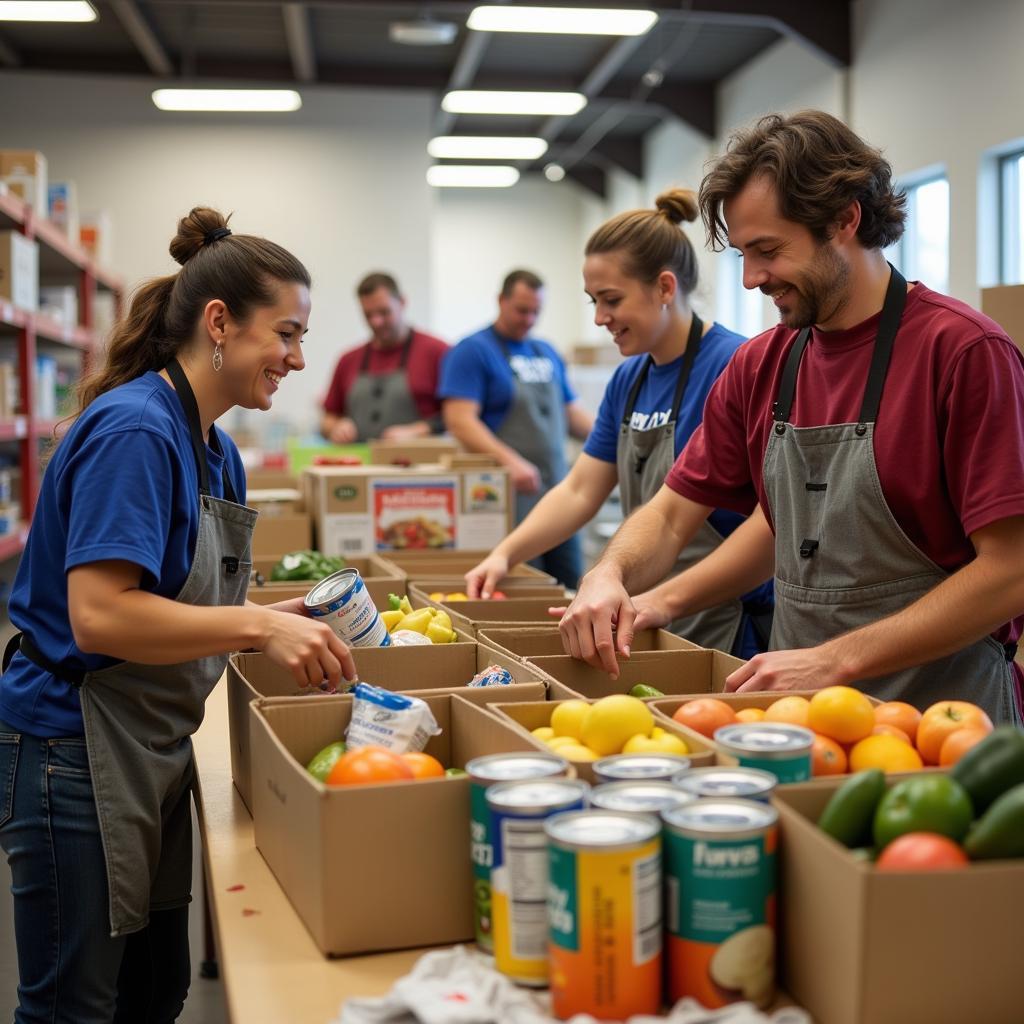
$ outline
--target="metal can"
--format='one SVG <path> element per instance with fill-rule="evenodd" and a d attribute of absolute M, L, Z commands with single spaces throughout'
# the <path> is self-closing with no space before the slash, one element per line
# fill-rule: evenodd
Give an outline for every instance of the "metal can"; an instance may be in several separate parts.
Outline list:
<path fill-rule="evenodd" d="M 690 760 L 685 756 L 674 754 L 621 754 L 602 758 L 593 763 L 594 776 L 602 783 L 610 783 L 624 781 L 655 780 L 670 781 L 676 774 L 689 768 Z"/>
<path fill-rule="evenodd" d="M 486 952 L 493 952 L 491 877 L 493 858 L 493 842 L 490 830 L 490 817 L 485 794 L 488 786 L 503 782 L 564 776 L 569 768 L 568 762 L 554 754 L 538 753 L 495 754 L 473 759 L 466 764 L 466 771 L 470 779 L 471 806 L 470 817 L 471 858 L 473 866 L 474 933 L 477 946 Z"/>
<path fill-rule="evenodd" d="M 486 791 L 494 853 L 491 880 L 493 908 L 493 938 L 495 965 L 498 971 L 519 984 L 545 986 L 548 979 L 547 943 L 548 939 L 547 909 L 548 863 L 547 840 L 544 829 L 545 819 L 556 813 L 584 809 L 589 784 L 581 780 L 561 779 L 541 779 L 497 784 Z"/>
<path fill-rule="evenodd" d="M 545 824 L 549 845 L 549 955 L 552 1010 L 555 1017 L 563 1020 L 584 1012 L 602 1020 L 624 1020 L 636 1014 L 658 1014 L 662 999 L 662 957 L 661 824 L 655 816 L 593 810 L 558 815 Z"/>
<path fill-rule="evenodd" d="M 659 814 L 663 810 L 693 802 L 695 797 L 671 783 L 660 780 L 640 780 L 608 783 L 595 787 L 590 796 L 591 807 L 608 811 L 627 813 Z"/>
<path fill-rule="evenodd" d="M 774 775 L 780 783 L 791 783 L 804 781 L 811 778 L 813 732 L 803 727 L 780 723 L 761 722 L 723 726 L 715 731 L 714 740 L 725 752 L 736 758 L 741 766 L 764 770 Z"/>
<path fill-rule="evenodd" d="M 705 767 L 682 772 L 671 780 L 673 785 L 697 798 L 739 798 L 768 802 L 777 785 L 777 777 L 771 772 L 755 768 Z"/>
<path fill-rule="evenodd" d="M 667 924 L 668 994 L 671 1002 L 690 995 L 709 1009 L 746 999 L 763 1008 L 774 999 L 775 951 L 777 813 L 771 806 L 750 800 L 708 799 L 663 812 L 665 853 Z"/>
<path fill-rule="evenodd" d="M 323 621 L 350 647 L 385 647 L 391 645 L 391 639 L 358 571 L 352 567 L 334 573 L 317 583 L 305 598 L 305 606 L 310 615 Z"/>

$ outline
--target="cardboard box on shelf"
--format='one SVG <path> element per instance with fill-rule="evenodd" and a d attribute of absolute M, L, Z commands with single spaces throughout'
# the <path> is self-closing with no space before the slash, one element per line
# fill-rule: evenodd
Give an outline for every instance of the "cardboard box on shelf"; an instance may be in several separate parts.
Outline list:
<path fill-rule="evenodd" d="M 501 698 L 507 701 L 544 700 L 547 684 L 538 681 L 536 672 L 497 657 L 495 653 L 463 639 L 453 644 L 394 648 L 355 648 L 353 654 L 360 679 L 395 692 L 431 693 L 457 689 L 475 704 L 495 700 L 493 688 L 476 688 L 465 691 L 466 684 L 479 671 L 492 663 L 499 663 L 512 673 L 514 684 L 502 688 Z M 244 804 L 251 809 L 251 733 L 250 704 L 260 698 L 295 698 L 301 691 L 291 674 L 261 653 L 235 654 L 229 661 L 227 676 L 232 777 Z M 311 694 L 298 699 L 317 701 L 328 699 L 324 695 Z"/>
<path fill-rule="evenodd" d="M 432 604 L 448 612 L 454 626 L 476 637 L 481 629 L 512 626 L 517 624 L 542 625 L 552 621 L 552 616 L 548 614 L 548 609 L 567 603 L 565 597 L 522 597 L 510 596 L 503 600 L 427 601 L 422 592 L 415 589 L 414 580 L 410 580 L 410 588 L 417 596 L 410 596 L 414 606 Z"/>
<path fill-rule="evenodd" d="M 343 736 L 351 716 L 351 697 L 278 701 L 253 704 L 253 788 L 255 843 L 322 953 L 342 955 L 469 941 L 473 936 L 472 883 L 469 836 L 469 778 L 449 778 L 328 788 L 312 779 L 303 767 L 319 749 Z M 488 754 L 537 749 L 535 744 L 504 720 L 457 696 L 425 696 L 442 731 L 425 749 L 447 767 L 464 767 L 470 759 Z"/>
<path fill-rule="evenodd" d="M 50 286 L 40 287 L 38 301 L 39 312 L 68 327 L 76 327 L 79 321 L 78 314 L 78 296 L 77 289 L 73 286 Z"/>
<path fill-rule="evenodd" d="M 478 642 L 511 654 L 524 661 L 543 656 L 558 656 L 566 654 L 557 625 L 553 620 L 551 625 L 540 627 L 498 628 L 485 627 L 477 631 Z M 631 648 L 632 652 L 672 650 L 702 650 L 699 646 L 666 630 L 648 629 L 636 632 Z"/>
<path fill-rule="evenodd" d="M 374 465 L 395 465 L 404 466 L 424 464 L 439 464 L 444 456 L 454 455 L 459 452 L 459 445 L 454 439 L 443 437 L 426 437 L 400 441 L 386 440 L 370 440 L 369 445 L 370 463 Z"/>
<path fill-rule="evenodd" d="M 402 570 L 414 582 L 421 579 L 447 580 L 464 583 L 464 574 L 474 568 L 491 553 L 490 549 L 449 551 L 421 550 L 389 551 L 383 556 Z M 502 581 L 502 587 L 518 585 L 520 581 L 525 585 L 535 585 L 539 583 L 557 585 L 553 577 L 525 563 L 510 567 L 509 574 Z"/>
<path fill-rule="evenodd" d="M 32 206 L 36 215 L 42 217 L 48 217 L 48 170 L 46 157 L 41 152 L 32 150 L 0 150 L 0 178 L 7 186 L 9 192 Z"/>
<path fill-rule="evenodd" d="M 18 231 L 0 231 L 0 300 L 6 300 L 19 309 L 32 312 L 38 309 L 39 253 L 38 243 L 29 240 Z"/>
<path fill-rule="evenodd" d="M 872 865 L 858 859 L 814 824 L 841 780 L 823 779 L 777 789 L 772 803 L 779 809 L 779 912 L 782 985 L 821 1024 L 906 1024 L 910 1022 L 1016 1024 L 1022 1017 L 1019 978 L 1019 923 L 1024 917 L 1024 859 L 973 864 L 965 869 L 930 872 L 880 872 Z M 888 777 L 890 786 L 905 775 Z"/>
<path fill-rule="evenodd" d="M 313 545 L 312 522 L 311 517 L 304 512 L 271 516 L 259 515 L 253 532 L 252 545 L 253 558 L 279 556 L 294 551 L 311 549 Z"/>
<path fill-rule="evenodd" d="M 981 289 L 981 311 L 999 324 L 1020 349 L 1024 350 L 1024 285 L 1004 285 Z"/>
<path fill-rule="evenodd" d="M 310 467 L 305 470 L 303 488 L 309 510 L 315 519 L 319 548 L 327 554 L 360 555 L 413 548 L 448 549 L 489 549 L 506 535 L 511 525 L 511 507 L 508 474 L 505 469 L 447 470 L 439 466 L 420 465 L 403 468 L 392 466 Z"/>
<path fill-rule="evenodd" d="M 0 362 L 0 416 L 9 417 L 13 416 L 20 411 L 20 401 L 18 371 L 16 365 L 12 362 Z"/>
<path fill-rule="evenodd" d="M 80 226 L 76 183 L 72 181 L 50 183 L 48 187 L 48 216 L 74 245 L 80 245 Z"/>
<path fill-rule="evenodd" d="M 112 261 L 113 245 L 111 219 L 109 213 L 103 209 L 99 211 L 85 211 L 80 214 L 79 241 L 94 260 L 101 265 L 110 265 Z"/>

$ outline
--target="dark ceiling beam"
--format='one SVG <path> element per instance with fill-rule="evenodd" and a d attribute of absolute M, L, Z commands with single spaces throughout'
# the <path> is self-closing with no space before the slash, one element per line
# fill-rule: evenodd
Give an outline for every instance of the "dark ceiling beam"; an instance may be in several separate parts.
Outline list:
<path fill-rule="evenodd" d="M 644 101 L 649 107 L 648 112 L 653 112 L 652 108 L 660 107 L 708 138 L 714 137 L 716 130 L 716 91 L 714 83 L 687 84 L 668 82 L 649 91 Z M 635 91 L 631 82 L 613 82 L 604 91 L 601 99 L 630 100 Z"/>
<path fill-rule="evenodd" d="M 643 179 L 645 170 L 643 142 L 641 138 L 615 138 L 607 136 L 592 146 L 593 153 L 602 157 L 618 168 L 638 179 Z"/>
<path fill-rule="evenodd" d="M 283 5 L 282 12 L 288 49 L 295 79 L 300 82 L 314 82 L 317 78 L 316 58 L 310 23 L 310 15 L 305 3 L 288 2 Z"/>
<path fill-rule="evenodd" d="M 22 61 L 20 56 L 16 50 L 2 37 L 0 37 L 0 65 L 9 68 L 17 68 L 22 66 Z"/>
<path fill-rule="evenodd" d="M 142 56 L 152 74 L 162 77 L 171 77 L 175 71 L 173 63 L 164 47 L 138 7 L 134 0 L 108 0 L 109 5 L 120 22 L 123 29 Z"/>
<path fill-rule="evenodd" d="M 566 176 L 580 185 L 599 198 L 604 199 L 607 194 L 607 180 L 604 171 L 590 164 L 582 163 L 566 169 Z"/>

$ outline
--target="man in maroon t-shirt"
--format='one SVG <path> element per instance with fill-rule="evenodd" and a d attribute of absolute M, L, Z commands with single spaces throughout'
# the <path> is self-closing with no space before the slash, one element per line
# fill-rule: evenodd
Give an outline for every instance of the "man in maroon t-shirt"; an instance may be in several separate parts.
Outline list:
<path fill-rule="evenodd" d="M 373 337 L 365 344 L 343 354 L 337 366 L 323 406 L 321 432 L 327 440 L 339 444 L 380 438 L 397 440 L 443 432 L 439 402 L 436 396 L 441 361 L 449 349 L 445 341 L 411 328 L 405 320 L 405 301 L 394 278 L 386 273 L 371 273 L 357 285 L 357 297 Z"/>
<path fill-rule="evenodd" d="M 904 699 L 920 707 L 955 698 L 980 704 L 994 721 L 1020 721 L 1020 683 L 1012 661 L 1024 617 L 1024 358 L 999 326 L 967 305 L 900 277 L 881 253 L 903 234 L 905 199 L 892 187 L 890 165 L 839 120 L 818 111 L 788 117 L 773 115 L 737 135 L 701 185 L 701 210 L 714 245 L 734 247 L 743 261 L 743 282 L 773 298 L 782 323 L 742 346 L 710 392 L 702 421 L 656 496 L 623 525 L 562 620 L 563 643 L 571 653 L 616 674 L 616 653 L 628 656 L 634 629 L 665 622 L 748 590 L 775 572 L 776 610 L 770 651 L 753 658 L 726 680 L 729 690 L 815 689 L 835 683 L 854 684 L 885 700 Z M 693 569 L 648 592 L 714 506 L 752 515 L 718 550 Z"/>

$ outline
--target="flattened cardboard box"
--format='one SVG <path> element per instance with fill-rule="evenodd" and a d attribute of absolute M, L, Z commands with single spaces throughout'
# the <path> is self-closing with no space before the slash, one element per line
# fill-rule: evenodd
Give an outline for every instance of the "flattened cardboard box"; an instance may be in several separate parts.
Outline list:
<path fill-rule="evenodd" d="M 548 608 L 566 604 L 565 598 L 553 601 L 546 597 L 509 597 L 504 600 L 476 600 L 431 602 L 419 591 L 419 596 L 412 599 L 414 607 L 432 603 L 447 612 L 456 628 L 464 631 L 475 637 L 481 629 L 513 626 L 518 624 L 543 625 L 553 620 L 548 613 Z"/>
<path fill-rule="evenodd" d="M 470 642 L 458 642 L 453 644 L 409 647 L 352 649 L 360 679 L 393 691 L 415 693 L 460 690 L 474 703 L 485 703 L 496 699 L 491 688 L 466 689 L 466 685 L 477 672 L 495 662 L 510 670 L 514 681 L 510 687 L 502 687 L 501 699 L 509 701 L 545 699 L 546 683 L 538 681 L 535 671 Z M 289 698 L 317 702 L 327 699 L 327 695 L 298 696 L 300 689 L 291 675 L 260 652 L 232 655 L 227 668 L 228 704 L 232 778 L 245 806 L 252 811 L 252 761 L 250 703 L 261 698 Z"/>
<path fill-rule="evenodd" d="M 1024 1017 L 1021 991 L 1020 936 L 1024 910 L 1024 859 L 972 864 L 966 869 L 929 872 L 880 872 L 872 865 L 852 858 L 850 851 L 818 829 L 815 823 L 841 780 L 824 779 L 777 789 L 773 802 L 780 812 L 780 943 L 783 986 L 821 1024 L 1018 1024 Z M 886 780 L 891 786 L 901 775 Z"/>
<path fill-rule="evenodd" d="M 412 581 L 428 578 L 444 578 L 463 582 L 465 573 L 474 568 L 491 553 L 490 549 L 452 551 L 420 550 L 391 551 L 382 556 L 402 570 Z M 502 582 L 506 585 L 522 577 L 551 584 L 557 584 L 552 576 L 526 563 L 522 563 L 510 568 L 508 575 Z"/>
<path fill-rule="evenodd" d="M 321 700 L 261 701 L 253 704 L 254 816 L 256 845 L 317 944 L 326 955 L 344 955 L 469 941 L 472 937 L 472 875 L 469 838 L 469 779 L 463 777 L 328 788 L 308 775 L 303 766 L 322 747 L 343 736 L 351 716 L 352 698 L 341 696 Z M 425 749 L 447 767 L 462 767 L 475 756 L 536 749 L 535 744 L 498 717 L 457 696 L 425 696 L 442 731 Z"/>
<path fill-rule="evenodd" d="M 497 628 L 487 627 L 478 630 L 477 638 L 479 642 L 513 655 L 523 661 L 546 656 L 561 656 L 565 654 L 557 624 L 553 620 L 549 625 L 540 627 Z M 677 650 L 702 650 L 699 646 L 666 630 L 649 629 L 639 631 L 635 634 L 631 650 L 636 653 L 650 651 Z"/>

